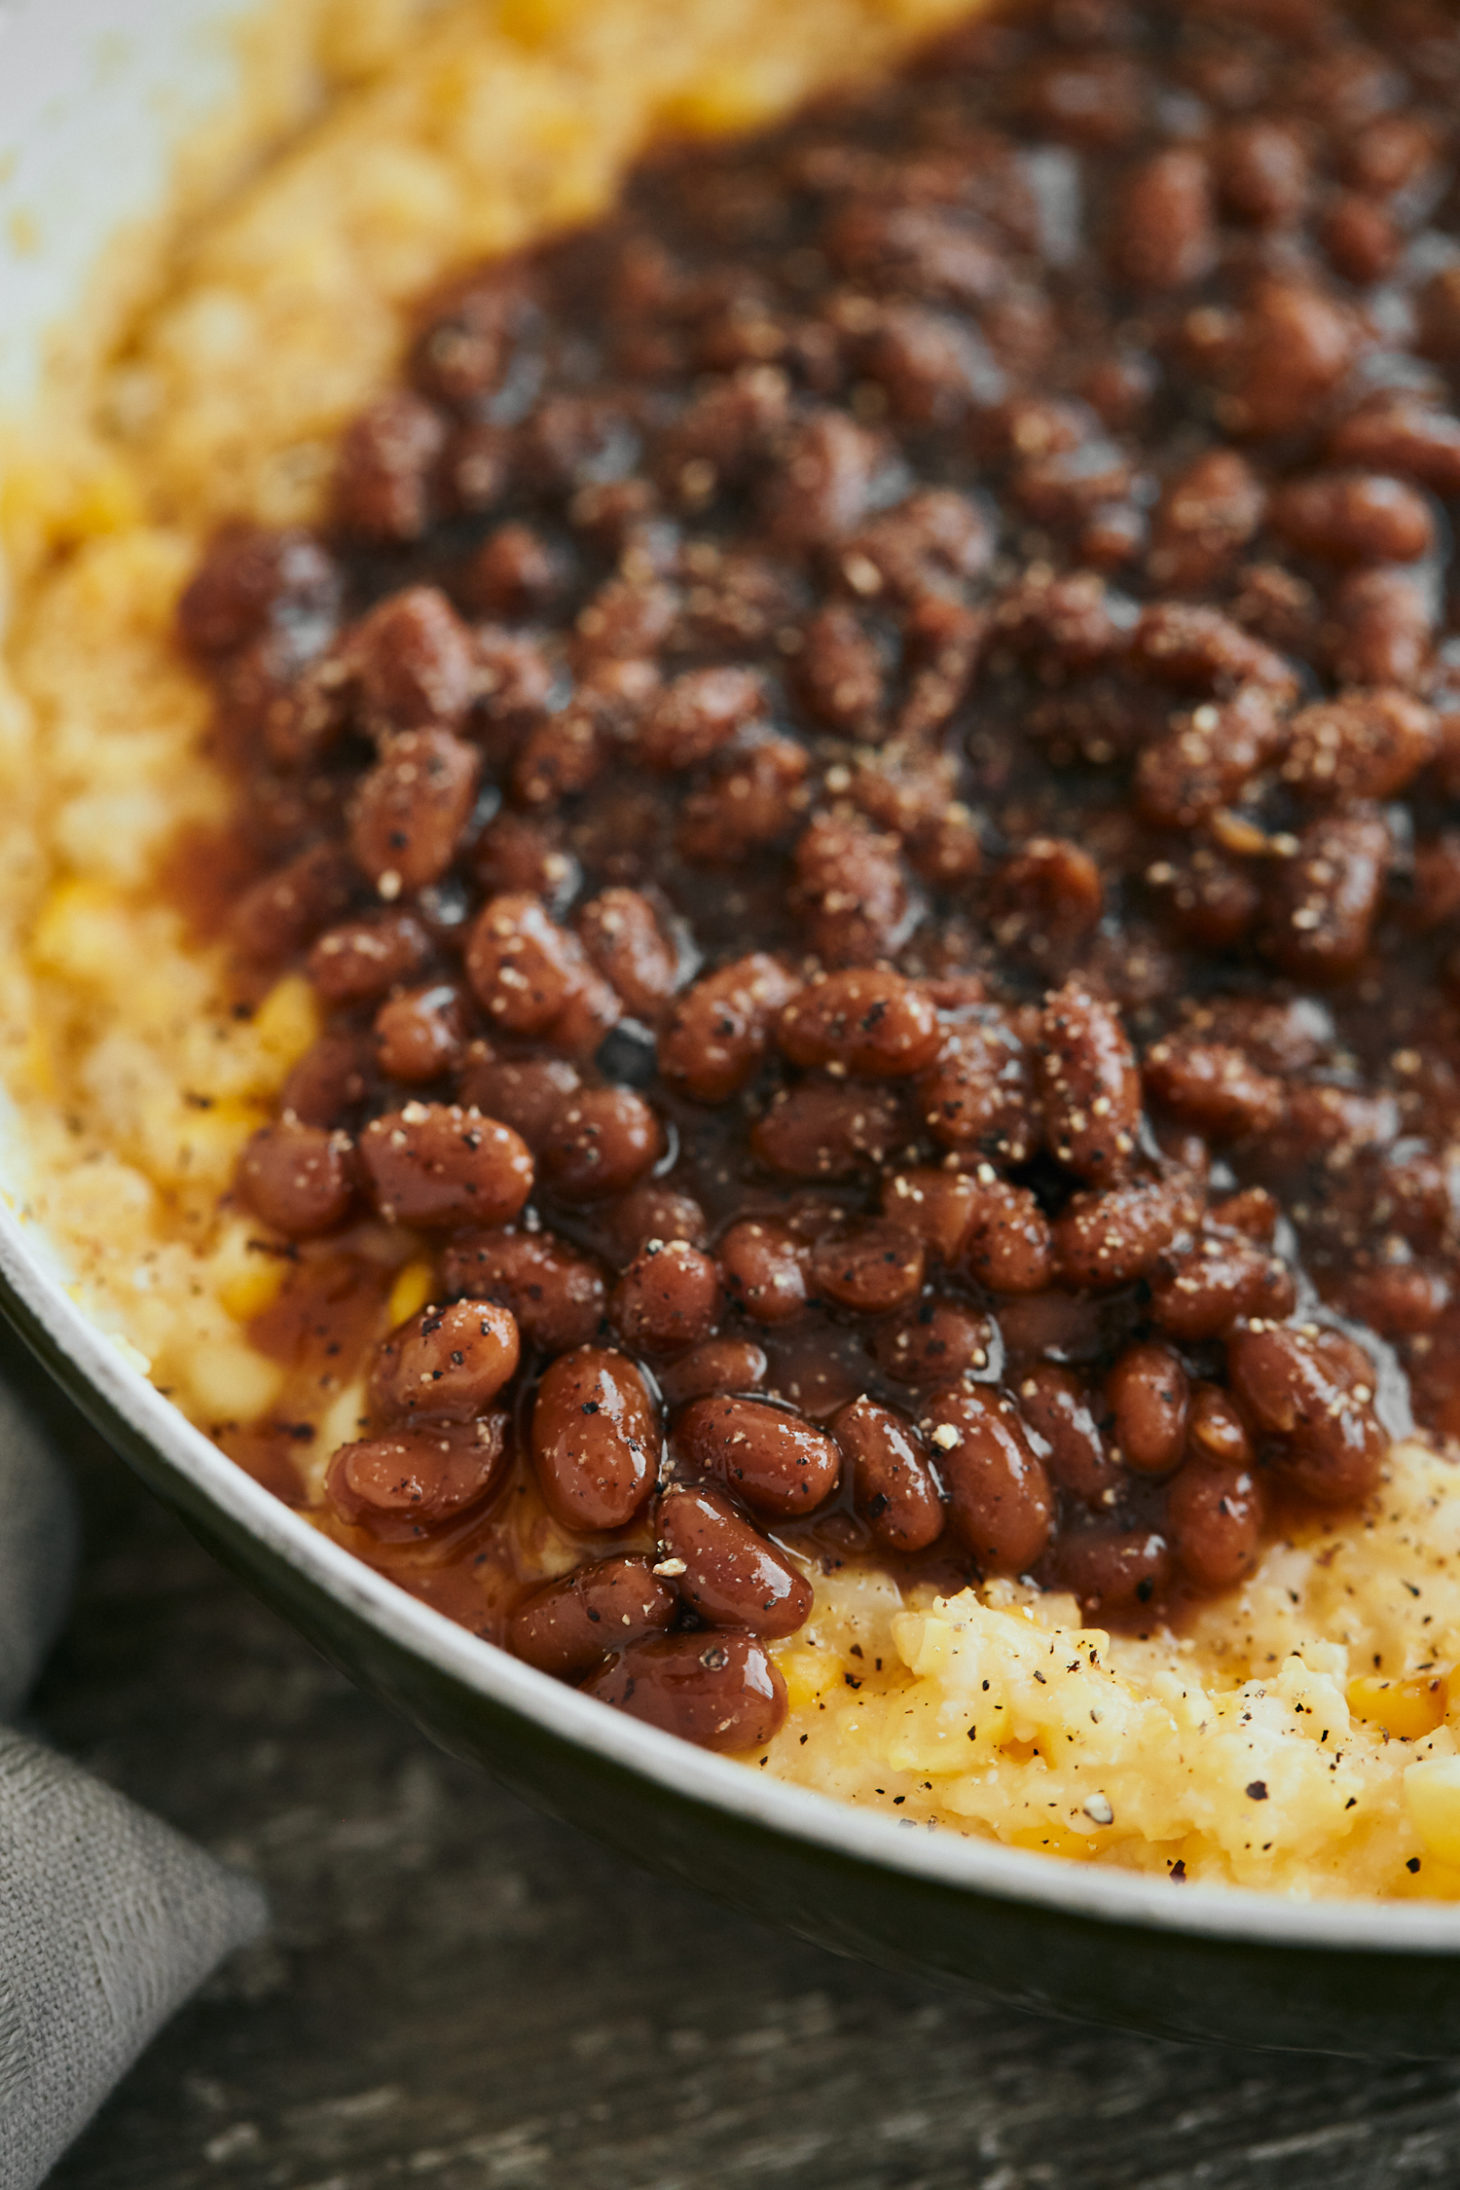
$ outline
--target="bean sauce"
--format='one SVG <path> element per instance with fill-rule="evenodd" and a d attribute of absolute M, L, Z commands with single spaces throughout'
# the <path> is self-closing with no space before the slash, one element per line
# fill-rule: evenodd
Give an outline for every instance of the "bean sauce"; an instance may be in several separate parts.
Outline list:
<path fill-rule="evenodd" d="M 361 1393 L 359 1436 L 323 1459 L 321 1523 L 431 1602 L 619 1708 L 719 1749 L 763 1744 L 786 1710 L 771 1650 L 808 1619 L 818 1577 L 857 1561 L 945 1590 L 997 1573 L 1075 1592 L 1090 1616 L 1141 1631 L 1244 1579 L 1270 1534 L 1312 1510 L 1359 1513 L 1408 1423 L 1460 1435 L 1460 640 L 1451 552 L 1460 483 L 1460 24 L 1432 1 L 1214 8 L 1198 0 L 1029 0 L 957 24 L 872 88 L 839 92 L 753 137 L 652 146 L 601 220 L 473 269 L 421 302 L 403 376 L 346 430 L 318 528 L 225 527 L 181 596 L 178 641 L 214 688 L 235 798 L 221 870 L 244 878 L 226 921 L 242 1011 L 292 968 L 312 983 L 323 1027 L 242 1158 L 233 1192 L 286 1281 L 254 1334 L 283 1364 L 279 1413 L 234 1438 L 273 1481 L 347 1387 Z"/>

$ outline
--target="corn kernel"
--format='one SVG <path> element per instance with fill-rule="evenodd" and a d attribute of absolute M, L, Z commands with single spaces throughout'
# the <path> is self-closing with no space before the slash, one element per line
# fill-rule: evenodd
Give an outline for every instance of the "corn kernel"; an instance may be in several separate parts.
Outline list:
<path fill-rule="evenodd" d="M 1381 1726 L 1393 1739 L 1416 1740 L 1433 1733 L 1446 1717 L 1449 1701 L 1449 1682 L 1444 1675 L 1420 1675 L 1388 1682 L 1374 1675 L 1359 1675 L 1350 1682 L 1347 1691 L 1348 1704 L 1356 1719 Z"/>
<path fill-rule="evenodd" d="M 435 1281 L 433 1264 L 426 1259 L 416 1259 L 404 1265 L 396 1275 L 387 1304 L 388 1323 L 392 1329 L 418 1313 L 431 1299 Z"/>
<path fill-rule="evenodd" d="M 814 1704 L 826 1689 L 840 1682 L 841 1662 L 835 1652 L 803 1648 L 789 1650 L 780 1654 L 777 1661 L 787 1687 L 789 1709 L 798 1710 Z"/>
<path fill-rule="evenodd" d="M 37 965 L 66 979 L 109 986 L 115 980 L 118 967 L 128 960 L 129 925 L 124 902 L 110 885 L 87 877 L 69 877 L 54 885 L 43 902 L 32 934 L 31 953 Z"/>
<path fill-rule="evenodd" d="M 270 1064 L 282 1075 L 312 1047 L 319 1033 L 319 1015 L 313 989 L 303 975 L 286 975 L 271 989 L 255 1015 L 252 1028 L 259 1047 Z"/>
<path fill-rule="evenodd" d="M 1460 1865 L 1460 1756 L 1421 1759 L 1407 1767 L 1403 1780 L 1405 1800 L 1410 1819 L 1427 1851 L 1446 1863 Z"/>
<path fill-rule="evenodd" d="M 261 1252 L 250 1244 L 257 1228 L 242 1221 L 229 1224 L 210 1258 L 218 1300 L 225 1311 L 235 1322 L 248 1322 L 268 1308 L 279 1295 L 288 1266 L 282 1257 Z"/>
<path fill-rule="evenodd" d="M 186 1375 L 196 1413 L 208 1422 L 249 1422 L 266 1412 L 276 1401 L 282 1382 L 282 1370 L 241 1341 L 235 1344 L 210 1338 L 195 1349 L 188 1363 Z"/>

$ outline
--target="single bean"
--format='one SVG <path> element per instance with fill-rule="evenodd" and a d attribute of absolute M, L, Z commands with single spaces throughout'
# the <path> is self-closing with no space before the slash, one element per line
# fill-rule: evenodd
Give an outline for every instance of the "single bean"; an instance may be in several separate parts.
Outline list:
<path fill-rule="evenodd" d="M 705 1340 L 717 1325 L 721 1302 L 719 1276 L 713 1259 L 685 1242 L 649 1240 L 621 1276 L 610 1301 L 610 1316 L 622 1339 L 637 1350 L 658 1353 L 678 1353 Z"/>
<path fill-rule="evenodd" d="M 616 1245 L 625 1258 L 631 1258 L 650 1240 L 681 1241 L 701 1250 L 708 1244 L 709 1224 L 701 1205 L 690 1195 L 676 1187 L 652 1179 L 639 1184 L 601 1213 Z"/>
<path fill-rule="evenodd" d="M 936 1013 L 924 989 L 890 970 L 855 968 L 821 975 L 783 1006 L 776 1029 L 780 1049 L 792 1064 L 871 1079 L 900 1077 L 920 1071 L 933 1060 L 942 1038 Z"/>
<path fill-rule="evenodd" d="M 763 1384 L 769 1364 L 765 1351 L 751 1340 L 715 1337 L 704 1342 L 659 1371 L 659 1379 L 666 1403 L 673 1408 L 686 1405 L 692 1400 L 720 1393 L 751 1393 Z"/>
<path fill-rule="evenodd" d="M 1140 1080 L 1130 1043 L 1114 1009 L 1073 979 L 1047 1001 L 1041 1020 L 1036 1066 L 1049 1145 L 1058 1161 L 1087 1180 L 1105 1185 L 1127 1173 L 1134 1155 L 1141 1110 Z"/>
<path fill-rule="evenodd" d="M 513 1653 L 537 1669 L 561 1679 L 573 1680 L 610 1654 L 670 1627 L 678 1605 L 673 1587 L 653 1573 L 649 1559 L 623 1555 L 589 1563 L 531 1593 L 512 1611 L 506 1638 Z"/>
<path fill-rule="evenodd" d="M 778 1094 L 767 1111 L 753 1123 L 750 1138 L 755 1155 L 772 1170 L 791 1177 L 809 1179 L 838 1179 L 884 1163 L 902 1137 L 902 1119 L 895 1095 L 881 1087 L 830 1080 L 808 1080 Z"/>
<path fill-rule="evenodd" d="M 520 891 L 491 898 L 476 918 L 466 944 L 465 967 L 471 986 L 493 1026 L 513 1035 L 547 1035 L 566 1011 L 576 991 L 583 987 L 590 968 L 577 938 L 552 920 L 538 898 Z"/>
<path fill-rule="evenodd" d="M 485 1415 L 471 1425 L 412 1429 L 346 1444 L 334 1454 L 326 1478 L 326 1493 L 337 1516 L 385 1541 L 409 1541 L 481 1505 L 501 1483 L 506 1470 L 509 1422 L 506 1414 Z"/>
<path fill-rule="evenodd" d="M 936 1141 L 948 1148 L 978 1153 L 991 1163 L 1011 1165 L 1026 1162 L 1039 1147 L 1040 1128 L 1029 1077 L 1029 1059 L 1006 1015 L 989 1007 L 950 1031 L 937 1058 L 918 1079 L 916 1090 L 918 1114 Z"/>
<path fill-rule="evenodd" d="M 1258 1430 L 1280 1441 L 1279 1462 L 1281 1475 L 1312 1502 L 1326 1507 L 1359 1504 L 1377 1485 L 1388 1442 L 1373 1410 L 1371 1384 L 1354 1381 L 1351 1358 L 1325 1343 L 1326 1336 L 1271 1322 L 1241 1324 L 1227 1339 L 1227 1370 L 1237 1401 Z"/>
<path fill-rule="evenodd" d="M 1018 1574 L 1033 1567 L 1049 1540 L 1055 1517 L 1054 1496 L 1046 1469 L 1031 1448 L 1015 1409 L 1008 1401 L 965 1386 L 946 1389 L 931 1398 L 922 1423 L 948 1494 L 950 1526 L 983 1570 Z"/>
<path fill-rule="evenodd" d="M 356 1191 L 352 1146 L 347 1134 L 303 1123 L 290 1114 L 256 1132 L 243 1151 L 237 1174 L 238 1191 L 255 1213 L 269 1225 L 291 1238 L 315 1237 L 335 1229 L 348 1216 Z"/>
<path fill-rule="evenodd" d="M 1178 1465 L 1185 1449 L 1191 1397 L 1190 1382 L 1185 1366 L 1173 1349 L 1157 1341 L 1142 1341 L 1124 1348 L 1106 1376 L 1105 1395 L 1111 1414 L 1115 1442 L 1125 1463 L 1142 1474 L 1165 1475 Z"/>
<path fill-rule="evenodd" d="M 519 1326 L 508 1309 L 490 1302 L 461 1301 L 427 1308 L 391 1334 L 378 1348 L 370 1376 L 371 1411 L 386 1418 L 467 1422 L 479 1417 L 515 1373 L 519 1358 Z"/>
<path fill-rule="evenodd" d="M 1069 1285 L 1103 1291 L 1125 1286 L 1154 1272 L 1182 1228 L 1184 1198 L 1170 1183 L 1158 1181 L 1119 1185 L 1106 1190 L 1077 1192 L 1057 1219 L 1053 1231 L 1053 1258 L 1062 1280 Z"/>
<path fill-rule="evenodd" d="M 429 955 L 429 939 L 419 920 L 409 913 L 397 911 L 346 921 L 324 932 L 311 947 L 305 967 L 319 997 L 329 1005 L 373 1001 L 418 973 Z"/>
<path fill-rule="evenodd" d="M 412 893 L 439 879 L 451 864 L 472 810 L 480 767 L 480 754 L 446 729 L 402 731 L 391 739 L 377 764 L 360 782 L 350 814 L 350 847 L 358 866 L 385 898 Z"/>
<path fill-rule="evenodd" d="M 814 1292 L 856 1312 L 871 1315 L 887 1314 L 915 1299 L 921 1291 L 925 1265 L 924 1248 L 915 1235 L 885 1220 L 868 1220 L 826 1238 L 815 1247 L 810 1265 Z"/>
<path fill-rule="evenodd" d="M 587 1343 L 598 1331 L 606 1311 L 606 1286 L 597 1266 L 550 1233 L 497 1229 L 459 1234 L 449 1243 L 442 1261 L 443 1286 L 448 1293 L 475 1301 L 493 1302 L 512 1313 L 524 1341 L 546 1353 L 559 1353 Z"/>
<path fill-rule="evenodd" d="M 1231 1045 L 1176 1037 L 1155 1044 L 1145 1057 L 1144 1076 L 1147 1092 L 1180 1122 L 1209 1137 L 1222 1140 L 1267 1132 L 1279 1120 L 1283 1105 L 1282 1082 L 1258 1069 L 1243 1051 Z"/>
<path fill-rule="evenodd" d="M 609 888 L 590 901 L 578 915 L 578 932 L 594 966 L 612 985 L 627 1011 L 651 1024 L 657 1018 L 679 981 L 678 954 L 665 934 L 653 905 L 641 892 L 625 888 Z"/>
<path fill-rule="evenodd" d="M 1153 1285 L 1150 1306 L 1154 1321 L 1180 1343 L 1194 1343 L 1220 1337 L 1241 1317 L 1282 1317 L 1289 1313 L 1296 1297 L 1292 1272 L 1280 1258 L 1238 1236 L 1206 1236 L 1172 1263 L 1170 1272 Z"/>
<path fill-rule="evenodd" d="M 814 1602 L 811 1585 L 767 1538 L 744 1518 L 725 1494 L 709 1487 L 673 1487 L 661 1494 L 657 1510 L 657 1528 L 665 1563 L 677 1562 L 684 1570 L 675 1578 L 679 1594 L 707 1624 L 774 1638 L 789 1635 L 805 1623 Z"/>
<path fill-rule="evenodd" d="M 987 1371 L 996 1343 L 996 1327 L 989 1317 L 956 1300 L 928 1296 L 880 1328 L 873 1339 L 873 1351 L 878 1364 L 888 1376 L 915 1387 L 933 1387 Z"/>
<path fill-rule="evenodd" d="M 1256 1455 L 1245 1423 L 1230 1394 L 1217 1385 L 1203 1380 L 1192 1385 L 1187 1430 L 1186 1465 L 1206 1465 L 1239 1473 L 1254 1466 Z"/>
<path fill-rule="evenodd" d="M 709 1749 L 731 1753 L 762 1748 L 785 1722 L 787 1704 L 784 1680 L 758 1640 L 749 1636 L 726 1633 L 664 1636 L 631 1645 L 584 1684 L 584 1692 L 654 1726 Z"/>
<path fill-rule="evenodd" d="M 428 1228 L 476 1224 L 496 1225 L 515 1217 L 533 1189 L 533 1156 L 516 1132 L 496 1120 L 460 1106 L 413 1102 L 371 1121 L 359 1139 L 360 1156 L 373 1200 L 387 1221 Z"/>
<path fill-rule="evenodd" d="M 498 1058 L 484 1042 L 472 1043 L 458 1081 L 461 1101 L 512 1127 L 533 1150 L 540 1149 L 557 1121 L 567 1101 L 581 1089 L 580 1073 L 565 1059 L 552 1057 Z"/>
<path fill-rule="evenodd" d="M 1246 1469 L 1189 1462 L 1172 1478 L 1166 1492 L 1166 1529 L 1178 1567 L 1189 1581 L 1202 1591 L 1217 1592 L 1235 1586 L 1254 1570 L 1259 1549 L 1263 1514 L 1261 1494 L 1255 1476 Z"/>
<path fill-rule="evenodd" d="M 774 958 L 757 952 L 700 979 L 676 1001 L 659 1039 L 659 1064 L 664 1076 L 697 1101 L 712 1104 L 723 1103 L 753 1080 L 767 1053 L 773 1019 L 794 991 L 795 983 Z"/>
<path fill-rule="evenodd" d="M 948 1266 L 957 1265 L 966 1242 L 983 1189 L 974 1174 L 919 1167 L 884 1177 L 881 1192 L 881 1214 L 922 1239 L 929 1252 Z"/>
<path fill-rule="evenodd" d="M 1072 1371 L 1052 1363 L 1039 1363 L 1020 1379 L 1017 1388 L 1018 1405 L 1035 1448 L 1057 1485 L 1090 1507 L 1103 1507 L 1113 1499 L 1120 1481 L 1120 1468 L 1109 1452 L 1086 1383 Z"/>
<path fill-rule="evenodd" d="M 726 1291 L 743 1312 L 762 1324 L 777 1324 L 797 1318 L 807 1305 L 807 1250 L 785 1226 L 749 1218 L 731 1226 L 720 1244 L 719 1258 Z"/>
<path fill-rule="evenodd" d="M 1055 1261 L 1054 1239 L 1048 1221 L 1031 1190 L 1000 1179 L 974 1180 L 962 1259 L 969 1277 L 992 1292 L 1003 1294 L 1028 1294 L 1043 1291 L 1052 1280 Z"/>
<path fill-rule="evenodd" d="M 840 1472 L 840 1454 L 832 1439 L 782 1408 L 760 1400 L 736 1396 L 720 1396 L 693 1401 L 674 1421 L 673 1445 L 689 1464 L 717 1478 L 759 1513 L 794 1517 L 816 1510 L 835 1490 Z"/>
<path fill-rule="evenodd" d="M 451 1071 L 461 1057 L 465 1040 L 465 1014 L 461 994 L 453 984 L 444 982 L 406 992 L 385 1002 L 376 1013 L 373 1029 L 378 1067 L 387 1078 L 409 1085 L 428 1083 Z"/>
<path fill-rule="evenodd" d="M 1159 1599 L 1168 1583 L 1171 1565 L 1170 1547 L 1164 1535 L 1152 1530 L 1092 1527 L 1066 1533 L 1059 1540 L 1056 1564 L 1061 1582 L 1077 1596 L 1087 1615 L 1133 1615 Z"/>
<path fill-rule="evenodd" d="M 654 1110 L 640 1095 L 622 1087 L 586 1088 L 563 1105 L 542 1144 L 541 1157 L 544 1176 L 552 1191 L 567 1202 L 587 1202 L 622 1194 L 658 1161 L 664 1149 L 663 1129 Z"/>
<path fill-rule="evenodd" d="M 923 1442 L 912 1422 L 864 1395 L 838 1410 L 829 1427 L 851 1470 L 854 1506 L 879 1543 L 892 1552 L 912 1553 L 926 1548 L 941 1535 L 945 1518 L 942 1502 Z"/>
<path fill-rule="evenodd" d="M 550 1513 L 561 1526 L 576 1531 L 612 1530 L 633 1520 L 652 1490 L 661 1449 L 655 1409 L 641 1372 L 626 1355 L 586 1345 L 556 1358 L 548 1367 L 538 1388 L 531 1419 L 530 1446 L 539 1485 Z"/>

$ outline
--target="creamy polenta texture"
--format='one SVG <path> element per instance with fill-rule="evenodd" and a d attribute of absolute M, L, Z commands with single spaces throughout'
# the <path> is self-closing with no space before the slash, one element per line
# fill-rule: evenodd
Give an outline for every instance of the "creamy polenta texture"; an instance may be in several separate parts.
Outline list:
<path fill-rule="evenodd" d="M 134 245 L 129 274 L 66 343 L 55 415 L 0 444 L 0 511 L 8 560 L 7 641 L 0 673 L 0 1070 L 29 1152 L 19 1213 L 58 1247 L 85 1307 L 205 1428 L 267 1411 L 279 1373 L 245 1335 L 278 1283 L 279 1265 L 249 1251 L 247 1224 L 217 1210 L 239 1148 L 316 1032 L 309 988 L 290 977 L 245 1021 L 223 1007 L 220 968 L 157 895 L 157 863 L 179 824 L 220 819 L 225 789 L 203 750 L 207 698 L 172 646 L 173 605 L 202 540 L 225 513 L 296 522 L 318 514 L 337 429 L 394 370 L 409 298 L 451 266 L 604 207 L 625 164 L 657 124 L 719 130 L 766 118 L 835 73 L 865 71 L 960 10 L 955 0 L 466 0 L 419 10 L 407 0 L 295 0 L 253 26 L 246 99 L 225 133 L 230 192 L 193 160 L 181 219 Z M 1205 1606 L 1185 1634 L 1133 1640 L 1082 1628 L 1074 1601 L 1009 1585 L 905 1602 L 884 1574 L 818 1578 L 814 1618 L 780 1653 L 794 1708 L 760 1768 L 896 1815 L 1066 1857 L 1303 1894 L 1460 1894 L 1460 1773 L 1449 1684 L 1460 1655 L 1460 1511 L 1447 1462 L 1407 1444 L 1368 1514 L 1272 1547 L 1243 1591 Z M 399 1270 L 389 1314 L 420 1305 L 417 1271 Z"/>

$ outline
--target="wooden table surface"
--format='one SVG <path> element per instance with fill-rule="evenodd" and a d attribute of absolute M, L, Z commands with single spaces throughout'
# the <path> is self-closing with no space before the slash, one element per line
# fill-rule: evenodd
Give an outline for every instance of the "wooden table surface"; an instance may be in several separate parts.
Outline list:
<path fill-rule="evenodd" d="M 1460 2066 L 1360 2064 L 1190 2049 L 1046 2023 L 844 1962 L 659 1882 L 528 1809 L 358 1693 L 209 1560 L 117 1463 L 74 1433 L 88 1545 L 74 1619 L 36 1698 L 37 1723 L 56 1744 L 268 1886 L 275 1926 L 175 2018 L 52 2179 L 55 2190 L 607 2190 L 1173 2190 L 1379 2190 L 1460 2183 Z"/>

